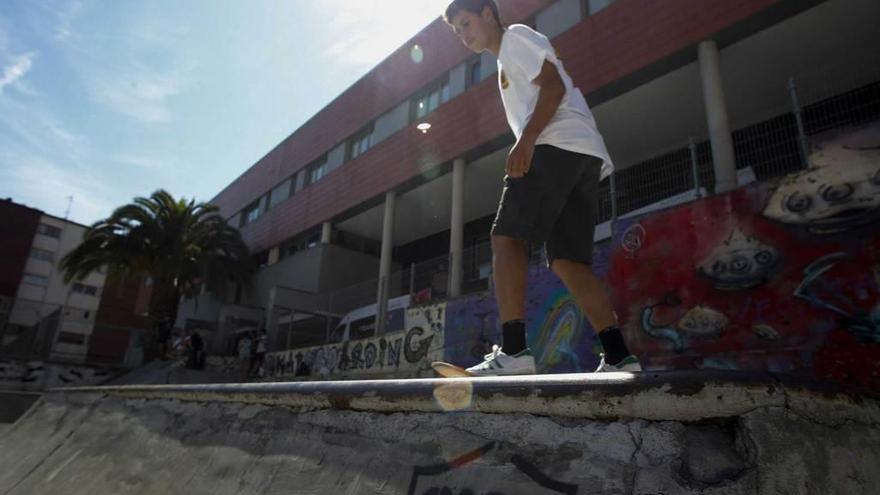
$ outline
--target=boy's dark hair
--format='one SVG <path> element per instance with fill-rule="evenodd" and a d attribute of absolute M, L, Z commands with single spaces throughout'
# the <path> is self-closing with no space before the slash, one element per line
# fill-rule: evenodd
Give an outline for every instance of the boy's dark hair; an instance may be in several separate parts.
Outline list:
<path fill-rule="evenodd" d="M 501 25 L 498 6 L 496 0 L 453 0 L 447 8 L 443 17 L 446 23 L 451 23 L 452 19 L 461 11 L 465 11 L 480 15 L 482 14 L 483 10 L 486 6 L 490 7 L 492 14 L 499 26 Z"/>

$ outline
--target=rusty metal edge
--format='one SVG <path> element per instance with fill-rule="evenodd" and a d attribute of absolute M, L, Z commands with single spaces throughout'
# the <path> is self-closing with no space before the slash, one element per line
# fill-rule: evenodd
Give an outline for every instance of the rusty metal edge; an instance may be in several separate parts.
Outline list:
<path fill-rule="evenodd" d="M 95 394 L 136 398 L 210 402 L 227 402 L 291 407 L 302 410 L 329 409 L 381 412 L 448 412 L 471 411 L 500 414 L 523 413 L 539 415 L 612 420 L 624 418 L 691 421 L 739 415 L 759 408 L 780 407 L 803 409 L 813 416 L 826 409 L 844 420 L 874 423 L 880 418 L 877 393 L 828 382 L 770 373 L 717 370 L 680 370 L 635 373 L 571 374 L 443 379 L 413 379 L 189 385 L 136 385 L 56 388 L 49 391 L 54 394 Z"/>

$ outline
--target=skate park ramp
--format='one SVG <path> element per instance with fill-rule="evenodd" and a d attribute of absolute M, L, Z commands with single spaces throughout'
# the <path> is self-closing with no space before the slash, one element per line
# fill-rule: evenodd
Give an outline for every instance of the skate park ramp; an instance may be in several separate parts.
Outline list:
<path fill-rule="evenodd" d="M 685 371 L 446 379 L 198 385 L 139 385 L 58 389 L 43 395 L 13 426 L 0 434 L 0 493 L 5 494 L 348 494 L 715 494 L 812 493 L 870 494 L 879 486 L 880 407 L 871 393 L 773 375 L 717 371 Z"/>

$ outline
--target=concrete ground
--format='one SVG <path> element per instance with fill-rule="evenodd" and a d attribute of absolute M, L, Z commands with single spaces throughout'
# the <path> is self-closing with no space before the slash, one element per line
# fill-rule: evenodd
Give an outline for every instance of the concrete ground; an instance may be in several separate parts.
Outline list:
<path fill-rule="evenodd" d="M 538 377 L 227 385 L 131 386 L 73 389 L 48 393 L 0 438 L 0 494 L 164 494 L 168 493 L 253 494 L 517 494 L 571 493 L 588 494 L 870 494 L 880 485 L 880 406 L 869 393 L 839 390 L 828 384 L 809 384 L 774 376 L 731 373 L 675 372 L 595 375 L 550 375 Z"/>

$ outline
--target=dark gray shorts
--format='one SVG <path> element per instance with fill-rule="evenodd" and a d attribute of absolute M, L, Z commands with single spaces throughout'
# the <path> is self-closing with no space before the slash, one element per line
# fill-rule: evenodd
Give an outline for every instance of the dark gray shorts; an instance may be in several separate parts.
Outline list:
<path fill-rule="evenodd" d="M 523 178 L 515 179 L 505 176 L 503 190 L 497 214 L 491 231 L 492 235 L 512 237 L 544 244 L 548 268 L 554 259 L 563 259 L 588 264 L 592 262 L 593 239 L 597 213 L 597 195 L 602 159 L 561 149 L 550 145 L 537 145 L 530 169 Z"/>

